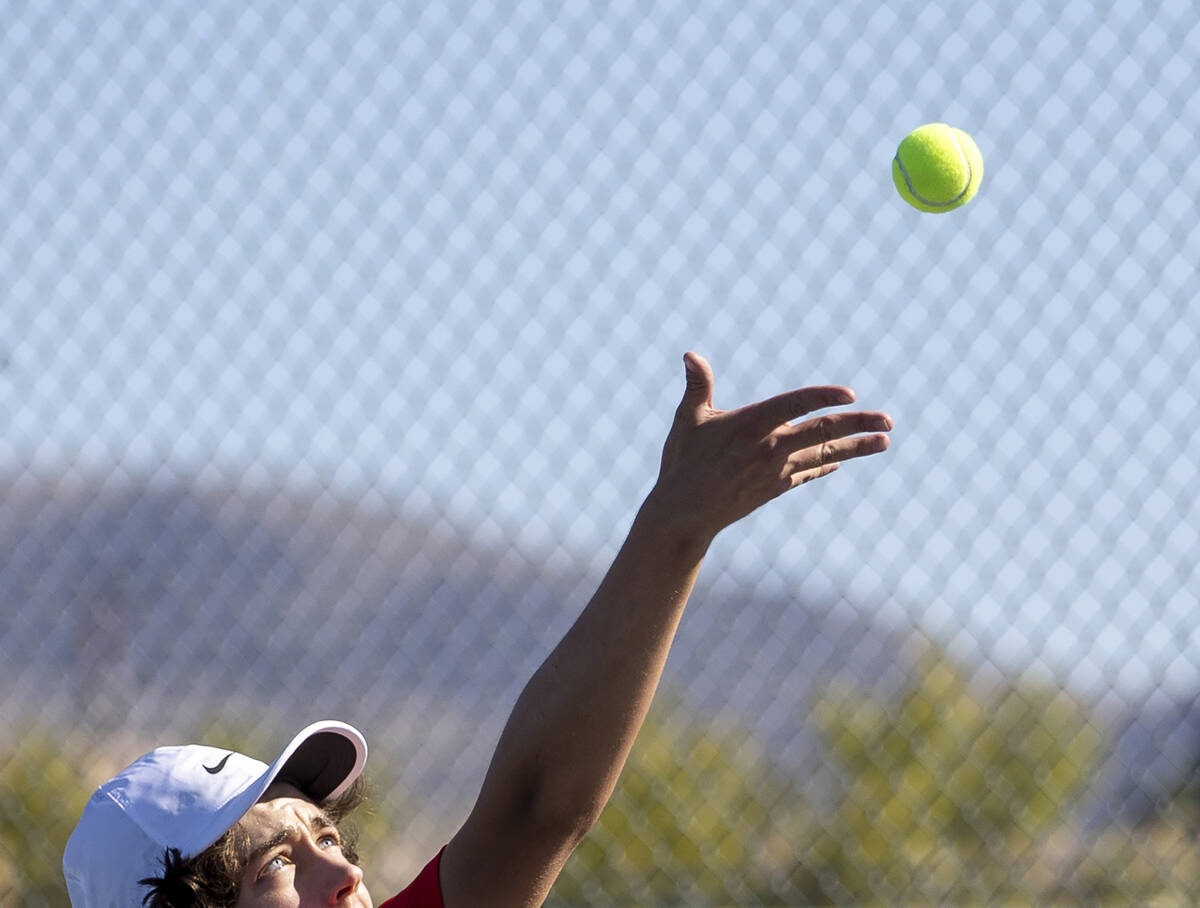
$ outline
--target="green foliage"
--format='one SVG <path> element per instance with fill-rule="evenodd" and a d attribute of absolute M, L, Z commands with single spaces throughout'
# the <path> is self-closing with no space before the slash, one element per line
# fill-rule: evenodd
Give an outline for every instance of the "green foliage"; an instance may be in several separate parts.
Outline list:
<path fill-rule="evenodd" d="M 33 907 L 66 905 L 68 901 L 61 870 L 61 856 L 67 840 L 91 791 L 80 771 L 81 763 L 64 750 L 64 739 L 44 728 L 12 729 L 6 751 L 0 754 L 0 904 Z"/>
<path fill-rule="evenodd" d="M 1103 741 L 1083 709 L 1060 690 L 1024 682 L 979 691 L 943 653 L 928 650 L 916 661 L 906 684 L 882 697 L 844 686 L 826 690 L 812 713 L 842 780 L 832 809 L 819 811 L 804 800 L 798 780 L 788 778 L 738 729 L 699 726 L 690 710 L 655 707 L 608 807 L 567 865 L 549 905 L 754 905 L 1027 904 L 1055 894 L 1065 880 L 1048 859 L 1046 844 L 1067 830 L 1070 842 L 1077 841 L 1065 819 L 1074 797 L 1093 771 Z M 1098 903 L 1116 891 L 1108 879 L 1090 879 L 1085 890 Z"/>
<path fill-rule="evenodd" d="M 841 781 L 820 811 L 806 802 L 801 786 L 813 781 L 790 778 L 737 726 L 698 723 L 694 710 L 668 700 L 655 705 L 607 809 L 565 868 L 548 901 L 548 906 L 620 905 L 688 906 L 777 905 L 1189 904 L 1200 889 L 1200 861 L 1193 847 L 1200 823 L 1194 786 L 1185 787 L 1155 825 L 1081 832 L 1066 819 L 1076 796 L 1093 772 L 1103 741 L 1082 707 L 1057 688 L 1018 681 L 980 689 L 945 654 L 927 649 L 915 663 L 904 684 L 883 694 L 845 685 L 828 688 L 811 711 Z M 67 904 L 59 866 L 63 846 L 91 789 L 79 771 L 95 761 L 70 750 L 70 738 L 48 729 L 16 729 L 7 752 L 0 753 L 0 905 L 59 906 Z M 192 737 L 260 755 L 275 751 L 278 735 L 259 726 L 208 722 Z M 359 817 L 367 868 L 386 869 L 387 834 L 381 819 L 369 810 Z M 385 792 L 395 789 L 395 779 L 375 779 Z"/>
<path fill-rule="evenodd" d="M 980 693 L 944 654 L 930 650 L 919 659 L 908 685 L 893 702 L 884 702 L 850 688 L 830 689 L 819 701 L 814 715 L 845 778 L 845 792 L 816 853 L 803 862 L 820 862 L 858 905 L 896 902 L 976 904 L 1007 900 L 1026 901 L 1045 837 L 1061 826 L 1073 797 L 1092 772 L 1103 741 L 1083 710 L 1060 690 L 1027 683 Z"/>
<path fill-rule="evenodd" d="M 777 812 L 789 810 L 785 782 L 772 771 L 764 756 L 745 735 L 735 730 L 698 725 L 687 710 L 679 710 L 681 721 L 666 706 L 656 705 L 642 730 L 620 782 L 601 819 L 568 862 L 547 903 L 552 906 L 613 905 L 692 905 L 781 904 L 768 887 L 773 857 L 778 864 Z"/>

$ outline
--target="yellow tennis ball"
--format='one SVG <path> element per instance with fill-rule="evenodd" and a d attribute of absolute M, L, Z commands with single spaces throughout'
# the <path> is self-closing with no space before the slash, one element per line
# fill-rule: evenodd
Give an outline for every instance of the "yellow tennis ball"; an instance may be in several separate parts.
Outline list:
<path fill-rule="evenodd" d="M 892 163 L 893 182 L 902 198 L 920 211 L 939 213 L 958 208 L 972 199 L 978 190 L 983 174 L 983 160 L 977 145 L 966 132 L 942 123 L 933 123 L 918 127 L 901 141 Z"/>

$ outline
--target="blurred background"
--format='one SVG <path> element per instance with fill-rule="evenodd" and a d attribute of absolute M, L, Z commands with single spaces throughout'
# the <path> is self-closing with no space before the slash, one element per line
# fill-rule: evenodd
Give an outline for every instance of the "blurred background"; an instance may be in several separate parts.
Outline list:
<path fill-rule="evenodd" d="M 371 3 L 367 2 L 13 2 L 0 23 L 0 658 L 0 905 L 64 906 L 58 855 L 91 788 L 156 744 L 198 740 L 270 757 L 303 724 L 329 716 L 356 723 L 372 742 L 373 811 L 363 819 L 367 879 L 378 902 L 402 887 L 464 819 L 515 695 L 591 594 L 652 482 L 691 348 L 714 364 L 717 406 L 733 407 L 804 383 L 843 383 L 896 420 L 892 449 L 778 501 L 725 533 L 711 551 L 652 714 L 612 803 L 555 888 L 550 905 L 1194 905 L 1200 898 L 1200 662 L 1196 414 L 1200 388 L 1197 302 L 1200 9 L 1194 3 L 860 2 Z M 901 137 L 929 120 L 970 131 L 987 161 L 981 192 L 965 209 L 936 217 L 910 210 L 892 190 L 889 162 Z"/>

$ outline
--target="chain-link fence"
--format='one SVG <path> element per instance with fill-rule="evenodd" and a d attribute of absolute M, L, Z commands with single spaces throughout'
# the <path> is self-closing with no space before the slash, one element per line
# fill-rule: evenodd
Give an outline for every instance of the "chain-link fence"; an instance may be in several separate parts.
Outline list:
<path fill-rule="evenodd" d="M 17 2 L 0 17 L 0 479 L 3 751 L 0 755 L 0 904 L 64 905 L 57 857 L 89 789 L 154 744 L 196 739 L 267 755 L 310 719 L 340 717 L 368 733 L 375 808 L 363 821 L 367 878 L 378 901 L 402 886 L 465 816 L 515 694 L 591 593 L 648 485 L 683 381 L 680 354 L 695 348 L 714 363 L 718 406 L 738 405 L 800 384 L 841 382 L 896 419 L 892 449 L 778 501 L 729 530 L 712 550 L 667 669 L 662 692 L 612 802 L 550 896 L 553 905 L 1194 904 L 1199 900 L 1200 635 L 1197 631 L 1197 311 L 1200 9 L 1193 2 L 508 3 Z M 978 198 L 952 215 L 919 215 L 894 195 L 889 160 L 905 132 L 938 119 L 973 133 L 988 165 Z"/>

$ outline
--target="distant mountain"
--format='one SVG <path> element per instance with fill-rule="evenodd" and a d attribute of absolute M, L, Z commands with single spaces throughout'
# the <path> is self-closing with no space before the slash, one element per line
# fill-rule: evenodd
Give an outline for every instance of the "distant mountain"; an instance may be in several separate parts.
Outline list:
<path fill-rule="evenodd" d="M 12 484 L 0 492 L 0 544 L 8 555 L 0 565 L 0 593 L 10 617 L 0 647 L 7 664 L 18 668 L 0 683 L 38 691 L 55 710 L 75 715 L 129 719 L 129 709 L 162 698 L 176 705 L 210 706 L 241 695 L 309 706 L 333 689 L 332 699 L 359 698 L 384 687 L 389 695 L 414 689 L 458 695 L 463 684 L 503 694 L 530 665 L 552 626 L 568 620 L 582 576 L 549 576 L 510 551 L 488 551 L 440 525 L 415 523 L 401 516 L 324 497 L 308 499 L 242 490 L 27 484 Z"/>
<path fill-rule="evenodd" d="M 599 578 L 559 553 L 548 564 L 443 522 L 414 519 L 382 503 L 246 489 L 103 482 L 38 482 L 27 478 L 0 484 L 0 598 L 5 612 L 0 642 L 0 714 L 6 726 L 32 717 L 71 724 L 98 738 L 118 733 L 157 742 L 220 718 L 257 728 L 276 742 L 311 719 L 332 716 L 359 723 L 411 786 L 452 786 L 472 794 L 508 710 L 523 684 L 583 606 Z M 803 778 L 824 771 L 807 717 L 814 694 L 837 675 L 891 695 L 905 670 L 900 658 L 905 632 L 876 624 L 870 610 L 842 600 L 815 601 L 803 595 L 766 594 L 705 572 L 665 674 L 668 687 L 707 720 L 727 717 L 763 741 L 774 759 Z M 1193 769 L 1200 750 L 1200 719 L 1194 706 L 1147 704 L 1110 716 L 1114 746 L 1096 798 L 1135 812 L 1149 808 Z"/>
<path fill-rule="evenodd" d="M 200 718 L 228 713 L 286 731 L 302 717 L 340 715 L 374 728 L 394 716 L 394 737 L 438 734 L 448 742 L 464 727 L 489 747 L 520 688 L 586 601 L 599 578 L 559 555 L 551 564 L 537 563 L 514 548 L 485 543 L 441 522 L 419 521 L 379 504 L 257 490 L 80 482 L 24 481 L 0 485 L 0 593 L 8 618 L 0 653 L 10 670 L 0 681 L 0 708 L 8 719 L 34 715 L 79 723 L 98 732 L 134 727 L 157 739 L 170 730 L 189 731 Z M 735 713 L 785 755 L 811 756 L 804 720 L 813 686 L 837 670 L 875 678 L 893 662 L 898 642 L 844 603 L 811 604 L 799 598 L 763 595 L 727 586 L 699 588 L 667 670 L 667 682 L 707 710 Z"/>

